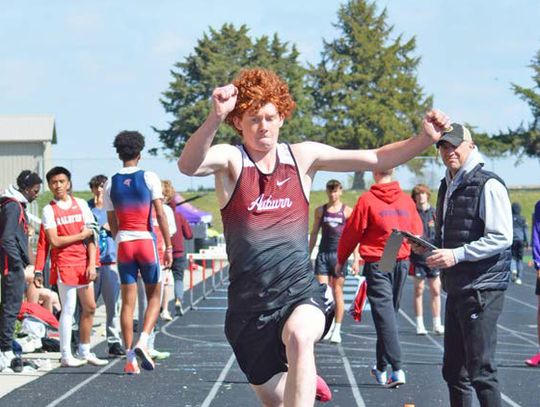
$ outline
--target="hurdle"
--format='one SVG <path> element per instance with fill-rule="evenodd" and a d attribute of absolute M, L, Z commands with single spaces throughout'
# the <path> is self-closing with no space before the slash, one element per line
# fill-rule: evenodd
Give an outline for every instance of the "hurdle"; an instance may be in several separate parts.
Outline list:
<path fill-rule="evenodd" d="M 189 309 L 196 310 L 198 303 L 206 299 L 210 293 L 211 293 L 224 283 L 226 274 L 229 268 L 228 261 L 224 248 L 219 246 L 201 250 L 199 253 L 193 253 L 188 255 L 189 287 Z M 195 296 L 195 285 L 201 284 L 202 287 L 200 295 Z M 196 264 L 196 260 L 201 261 L 201 266 Z"/>

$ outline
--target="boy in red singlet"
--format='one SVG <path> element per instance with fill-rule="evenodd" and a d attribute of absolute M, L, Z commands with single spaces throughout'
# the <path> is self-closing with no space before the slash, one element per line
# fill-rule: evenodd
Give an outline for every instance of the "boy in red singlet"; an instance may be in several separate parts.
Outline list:
<path fill-rule="evenodd" d="M 71 173 L 64 167 L 54 167 L 46 175 L 49 188 L 53 194 L 54 199 L 43 208 L 43 226 L 47 240 L 51 248 L 51 264 L 55 265 L 51 272 L 50 284 L 57 284 L 63 309 L 60 320 L 61 364 L 65 367 L 78 367 L 88 363 L 98 366 L 108 364 L 106 360 L 97 358 L 95 354 L 90 352 L 90 337 L 96 305 L 94 298 L 93 282 L 96 277 L 96 248 L 93 231 L 85 226 L 94 222 L 94 218 L 86 202 L 69 194 L 71 187 Z M 77 295 L 81 304 L 79 358 L 75 358 L 71 352 L 71 333 L 73 314 L 75 310 Z"/>
<path fill-rule="evenodd" d="M 214 90 L 212 97 L 213 108 L 206 120 L 186 143 L 178 162 L 179 170 L 188 175 L 203 176 L 215 174 L 216 192 L 220 204 L 230 268 L 229 304 L 225 325 L 226 336 L 233 349 L 239 364 L 262 404 L 266 406 L 313 406 L 316 397 L 317 379 L 313 345 L 325 334 L 325 287 L 315 280 L 309 257 L 308 240 L 309 194 L 316 171 L 363 171 L 380 168 L 390 168 L 407 161 L 437 141 L 449 121 L 442 112 L 432 111 L 426 114 L 420 135 L 373 150 L 340 150 L 324 144 L 309 141 L 291 145 L 278 143 L 279 131 L 296 106 L 286 84 L 273 72 L 261 69 L 249 69 L 241 72 L 232 84 Z M 233 146 L 225 144 L 211 145 L 217 131 L 224 120 L 242 136 L 243 146 Z"/>

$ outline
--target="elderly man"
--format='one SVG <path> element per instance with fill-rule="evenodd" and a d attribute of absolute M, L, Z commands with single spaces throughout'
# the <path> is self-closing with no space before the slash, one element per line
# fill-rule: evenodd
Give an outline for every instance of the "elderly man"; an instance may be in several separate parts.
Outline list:
<path fill-rule="evenodd" d="M 495 174 L 483 169 L 483 162 L 467 128 L 455 122 L 436 144 L 447 170 L 439 188 L 436 218 L 436 244 L 440 249 L 434 250 L 427 260 L 428 267 L 442 269 L 442 288 L 448 293 L 445 313 L 446 329 L 444 344 L 443 376 L 448 384 L 451 406 L 471 406 L 474 388 L 481 406 L 501 406 L 501 398 L 497 376 L 497 368 L 494 360 L 497 337 L 497 321 L 502 310 L 505 291 L 509 283 L 512 236 L 512 217 L 510 200 L 503 181 Z"/>

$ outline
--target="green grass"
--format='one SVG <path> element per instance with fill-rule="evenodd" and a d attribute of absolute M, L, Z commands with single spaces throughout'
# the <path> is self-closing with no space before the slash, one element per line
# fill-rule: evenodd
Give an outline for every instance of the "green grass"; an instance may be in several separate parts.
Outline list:
<path fill-rule="evenodd" d="M 510 189 L 510 196 L 511 202 L 519 202 L 522 207 L 522 214 L 527 220 L 529 227 L 531 218 L 536 202 L 540 200 L 540 189 Z M 223 233 L 223 229 L 217 196 L 214 191 L 208 191 L 207 195 L 192 202 L 196 207 L 213 215 L 213 226 L 219 233 Z M 312 191 L 310 198 L 310 229 L 313 221 L 313 213 L 315 208 L 327 202 L 326 191 Z M 362 191 L 347 190 L 343 192 L 342 201 L 353 208 Z M 52 199 L 52 195 L 49 191 L 38 197 L 39 210 Z M 73 193 L 77 197 L 87 200 L 91 198 L 92 194 L 88 191 L 78 191 Z M 181 192 L 182 196 L 186 199 L 201 193 L 197 191 L 192 192 Z M 431 197 L 432 205 L 435 205 L 436 196 L 435 192 Z"/>

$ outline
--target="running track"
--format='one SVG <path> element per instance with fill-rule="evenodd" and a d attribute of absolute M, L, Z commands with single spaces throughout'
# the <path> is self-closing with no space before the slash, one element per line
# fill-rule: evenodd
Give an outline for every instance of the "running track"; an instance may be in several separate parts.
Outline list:
<path fill-rule="evenodd" d="M 258 406 L 257 400 L 239 369 L 223 334 L 227 287 L 221 286 L 198 304 L 198 308 L 162 326 L 156 342 L 158 349 L 171 351 L 171 358 L 157 363 L 157 370 L 136 376 L 122 375 L 123 361 L 115 360 L 103 368 L 57 369 L 0 399 L 0 406 L 160 406 L 198 406 L 233 407 Z M 448 406 L 447 390 L 441 375 L 442 337 L 428 335 L 421 338 L 415 334 L 412 300 L 412 281 L 408 281 L 405 289 L 399 320 L 405 370 L 408 383 L 398 389 L 388 390 L 376 385 L 368 371 L 374 360 L 375 335 L 370 312 L 365 313 L 362 323 L 358 324 L 347 316 L 343 330 L 343 343 L 338 346 L 321 342 L 316 349 L 318 370 L 333 390 L 333 400 L 326 405 L 347 407 L 362 406 L 402 406 L 406 403 L 412 403 L 417 407 Z M 540 369 L 527 368 L 522 361 L 537 351 L 536 326 L 536 297 L 534 293 L 535 274 L 529 268 L 525 273 L 523 286 L 511 285 L 507 293 L 504 311 L 499 321 L 498 349 L 499 376 L 506 406 L 540 406 Z M 346 298 L 350 301 L 355 288 L 355 279 L 351 278 L 346 281 Z M 426 326 L 429 330 L 431 320 L 427 295 L 425 294 Z M 95 350 L 98 355 L 103 355 L 106 348 L 102 345 Z"/>

